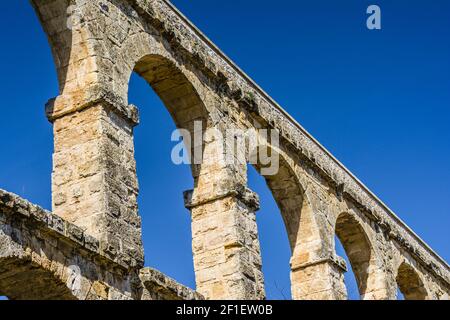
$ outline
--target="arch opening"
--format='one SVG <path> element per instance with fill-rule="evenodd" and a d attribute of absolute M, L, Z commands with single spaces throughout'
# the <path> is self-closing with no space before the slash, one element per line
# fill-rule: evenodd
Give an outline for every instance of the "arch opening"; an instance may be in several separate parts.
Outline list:
<path fill-rule="evenodd" d="M 269 215 L 269 210 L 274 211 L 278 211 L 281 215 L 282 232 L 287 235 L 287 241 L 286 246 L 282 243 L 278 245 L 278 252 L 273 253 L 265 248 L 264 240 L 261 244 L 263 256 L 265 256 L 263 263 L 263 270 L 267 260 L 274 258 L 268 255 L 280 256 L 282 258 L 272 267 L 277 268 L 283 273 L 278 276 L 283 284 L 282 288 L 274 288 L 279 291 L 283 289 L 284 298 L 289 299 L 294 298 L 298 298 L 296 292 L 302 280 L 293 275 L 298 263 L 304 263 L 303 259 L 308 259 L 311 250 L 314 250 L 317 236 L 312 211 L 304 190 L 294 171 L 284 156 L 280 152 L 279 157 L 279 168 L 276 174 L 264 176 L 262 173 L 262 164 L 255 164 L 248 170 L 254 175 L 264 178 L 266 187 L 265 189 L 259 188 L 267 199 L 262 199 L 262 212 L 258 212 L 260 222 L 270 221 L 274 226 L 267 226 L 267 234 L 274 234 L 272 232 L 280 230 L 274 217 L 261 217 L 265 214 Z M 269 155 L 277 151 L 269 145 Z M 283 238 L 278 232 L 275 237 L 281 241 Z M 267 202 L 269 209 L 265 208 L 265 202 Z M 266 288 L 272 284 L 266 282 Z M 270 204 L 274 199 L 274 205 Z"/>
<path fill-rule="evenodd" d="M 279 209 L 265 180 L 252 166 L 248 166 L 248 184 L 251 190 L 257 193 L 260 197 L 261 207 L 256 216 L 261 249 L 263 273 L 265 282 L 266 298 L 269 300 L 290 300 L 292 296 L 290 284 L 290 268 L 289 264 L 291 256 L 291 248 L 282 217 L 278 213 Z"/>
<path fill-rule="evenodd" d="M 147 55 L 139 60 L 135 65 L 134 72 L 144 79 L 151 87 L 156 94 L 161 100 L 172 118 L 177 128 L 187 130 L 193 138 L 195 135 L 196 124 L 201 124 L 202 134 L 207 130 L 207 117 L 208 113 L 204 104 L 193 85 L 181 70 L 170 60 L 160 55 Z M 199 174 L 199 166 L 194 164 L 191 166 L 194 179 Z M 196 145 L 191 143 L 189 159 L 194 163 L 193 158 Z"/>
<path fill-rule="evenodd" d="M 195 288 L 195 278 L 193 262 L 191 225 L 190 216 L 184 205 L 183 192 L 193 188 L 196 177 L 200 170 L 199 165 L 191 164 L 191 173 L 183 166 L 177 166 L 171 160 L 171 151 L 174 146 L 170 139 L 173 132 L 177 129 L 187 130 L 193 137 L 196 122 L 201 122 L 203 132 L 206 128 L 207 113 L 203 103 L 192 84 L 174 63 L 168 59 L 158 55 L 148 55 L 137 62 L 130 80 L 128 96 L 129 100 L 140 107 L 141 119 L 141 124 L 135 131 L 136 157 L 140 190 L 138 201 L 142 219 L 143 237 L 146 254 L 146 265 L 153 267 L 167 274 L 188 287 Z M 192 142 L 190 151 L 193 155 L 195 146 Z M 148 85 L 153 89 L 148 91 Z"/>
<path fill-rule="evenodd" d="M 173 119 L 178 128 L 190 129 L 194 121 L 205 121 L 207 114 L 206 109 L 196 90 L 192 84 L 174 63 L 168 59 L 159 55 L 148 55 L 137 62 L 133 71 L 146 80 L 163 102 Z"/>
<path fill-rule="evenodd" d="M 365 295 L 370 291 L 369 284 L 370 269 L 372 256 L 372 251 L 370 243 L 364 230 L 358 221 L 351 215 L 347 213 L 343 213 L 338 218 L 336 222 L 335 232 L 337 238 L 342 245 L 343 250 L 347 256 L 358 287 L 360 297 L 364 299 Z M 346 286 L 348 291 L 349 284 L 347 282 Z M 338 243 L 336 243 L 336 252 L 338 247 Z"/>
<path fill-rule="evenodd" d="M 400 266 L 397 275 L 396 280 L 398 287 L 398 289 L 402 295 L 398 295 L 398 298 L 404 298 L 404 300 L 426 300 L 428 295 L 423 282 L 417 272 L 410 265 L 404 262 Z"/>
<path fill-rule="evenodd" d="M 342 244 L 337 236 L 335 236 L 335 242 L 336 252 L 339 256 L 343 258 L 346 264 L 347 271 L 344 275 L 344 279 L 345 285 L 347 292 L 347 296 L 348 300 L 360 300 L 361 298 L 359 291 L 358 284 L 350 261 Z"/>
<path fill-rule="evenodd" d="M 297 179 L 295 174 L 284 158 L 280 155 L 280 161 L 279 168 L 276 174 L 273 175 L 263 176 L 270 191 L 278 207 L 284 222 L 285 227 L 288 237 L 292 254 L 296 251 L 296 247 L 301 244 L 300 237 L 302 236 L 300 227 L 302 214 L 309 209 L 304 194 L 304 190 Z M 256 171 L 261 174 L 262 165 L 257 164 L 253 166 Z M 276 152 L 276 151 L 270 148 L 269 153 Z"/>

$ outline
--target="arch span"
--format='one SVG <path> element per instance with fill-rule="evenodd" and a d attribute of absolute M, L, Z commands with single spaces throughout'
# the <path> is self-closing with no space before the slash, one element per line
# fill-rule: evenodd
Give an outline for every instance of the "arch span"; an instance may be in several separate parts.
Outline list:
<path fill-rule="evenodd" d="M 318 260 L 321 254 L 323 245 L 322 236 L 317 225 L 316 217 L 307 194 L 305 186 L 303 186 L 290 162 L 288 155 L 283 151 L 269 145 L 269 153 L 273 155 L 274 151 L 278 153 L 279 165 L 279 170 L 273 175 L 264 176 L 268 187 L 278 206 L 281 215 L 283 219 L 290 245 L 291 253 L 291 290 L 293 299 L 301 299 L 305 298 L 306 288 L 311 285 L 311 278 L 304 273 L 304 267 Z M 261 172 L 262 164 L 253 165 L 260 174 Z"/>
<path fill-rule="evenodd" d="M 203 121 L 207 114 L 206 109 L 195 89 L 191 83 L 175 64 L 167 58 L 156 54 L 149 54 L 140 59 L 135 66 L 134 71 L 146 80 L 161 99 L 167 108 L 176 123 L 177 127 L 181 128 L 190 129 L 194 120 Z"/>
<path fill-rule="evenodd" d="M 140 174 L 140 183 L 139 210 L 142 214 L 144 241 L 146 245 L 145 249 L 148 253 L 146 263 L 153 267 L 159 266 L 161 270 L 170 274 L 179 281 L 194 287 L 193 280 L 192 251 L 190 247 L 191 234 L 188 214 L 182 206 L 182 200 L 183 191 L 193 188 L 193 181 L 188 177 L 192 175 L 195 181 L 198 174 L 200 165 L 192 165 L 190 172 L 186 166 L 175 168 L 168 157 L 170 150 L 160 150 L 173 145 L 170 141 L 170 135 L 175 126 L 189 133 L 191 142 L 190 154 L 194 154 L 195 147 L 201 147 L 194 144 L 193 138 L 201 123 L 200 135 L 205 130 L 207 114 L 202 101 L 191 83 L 180 68 L 170 58 L 155 54 L 145 54 L 134 66 L 133 80 L 139 80 L 140 85 L 139 90 L 128 86 L 128 100 L 138 98 L 138 105 L 142 110 L 142 129 L 135 136 L 137 156 L 137 167 Z M 162 233 L 153 230 L 159 226 L 160 230 L 177 227 L 182 230 L 174 236 L 169 236 L 168 232 Z M 181 256 L 188 258 L 183 260 L 167 254 L 172 248 L 182 252 Z M 182 143 L 186 143 L 188 137 L 182 131 L 183 139 Z M 160 132 L 148 135 L 153 129 Z M 166 109 L 172 118 L 167 118 Z M 154 121 L 163 122 L 155 126 Z M 182 268 L 174 268 L 181 263 Z M 171 180 L 172 188 L 167 182 Z M 182 175 L 185 180 L 179 180 Z M 144 115 L 151 114 L 152 118 Z M 159 111 L 153 109 L 158 106 Z M 178 174 L 172 175 L 173 171 Z M 142 140 L 144 134 L 146 138 Z M 155 118 L 156 113 L 159 117 Z"/>
<path fill-rule="evenodd" d="M 28 260 L 15 257 L 0 258 L 0 296 L 5 296 L 12 300 L 77 300 L 72 292 L 62 280 L 58 278 L 55 274 Z"/>
<path fill-rule="evenodd" d="M 368 290 L 370 271 L 370 266 L 373 255 L 372 248 L 368 238 L 363 228 L 357 220 L 350 214 L 345 212 L 345 213 L 340 214 L 336 222 L 336 234 L 342 244 L 351 264 L 354 273 L 358 284 L 360 294 L 362 297 L 366 294 Z"/>
<path fill-rule="evenodd" d="M 208 113 L 204 104 L 193 85 L 180 69 L 172 61 L 165 57 L 157 54 L 148 54 L 138 60 L 133 70 L 146 81 L 160 98 L 170 114 L 177 128 L 187 130 L 190 134 L 191 143 L 190 146 L 190 156 L 191 164 L 200 159 L 194 159 L 196 147 L 204 147 L 195 145 L 193 140 L 196 134 L 203 134 L 206 129 Z M 192 166 L 194 178 L 198 175 L 199 170 Z M 195 132 L 199 127 L 202 132 Z"/>
<path fill-rule="evenodd" d="M 296 178 L 295 174 L 286 161 L 282 158 L 280 158 L 280 167 L 276 175 L 264 176 L 267 184 L 280 210 L 280 213 L 284 221 L 290 244 L 292 252 L 295 252 L 296 247 L 300 245 L 302 233 L 300 231 L 300 224 L 302 215 L 308 208 L 308 203 L 302 187 Z M 260 166 L 255 165 L 256 171 L 261 172 Z"/>
<path fill-rule="evenodd" d="M 372 242 L 368 233 L 365 229 L 362 222 L 354 213 L 344 212 L 337 217 L 335 228 L 336 235 L 341 243 L 350 262 L 353 272 L 355 276 L 361 298 L 365 300 L 382 299 L 389 299 L 391 296 L 391 291 L 388 287 L 388 277 L 384 268 L 382 258 Z"/>
<path fill-rule="evenodd" d="M 398 269 L 396 279 L 397 284 L 399 289 L 404 296 L 405 300 L 426 300 L 428 297 L 428 293 L 418 273 L 412 266 L 405 262 L 403 262 Z"/>

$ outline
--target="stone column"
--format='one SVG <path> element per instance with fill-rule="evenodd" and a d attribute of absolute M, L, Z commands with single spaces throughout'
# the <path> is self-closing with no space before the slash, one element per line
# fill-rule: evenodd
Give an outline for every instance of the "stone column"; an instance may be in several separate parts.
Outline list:
<path fill-rule="evenodd" d="M 344 260 L 339 257 L 335 258 L 329 258 L 297 265 L 296 265 L 294 260 L 292 266 L 291 279 L 293 300 L 347 300 L 347 293 L 344 280 L 344 273 L 348 271 Z"/>
<path fill-rule="evenodd" d="M 54 125 L 54 145 L 52 187 L 52 197 L 53 213 L 80 227 L 89 234 L 99 239 L 106 253 L 127 263 L 131 266 L 139 266 L 143 264 L 143 252 L 141 236 L 141 220 L 138 214 L 137 204 L 138 186 L 134 154 L 133 127 L 138 124 L 138 114 L 135 106 L 125 106 L 118 103 L 100 99 L 72 108 L 61 96 L 47 105 L 47 113 L 50 120 Z"/>
<path fill-rule="evenodd" d="M 256 212 L 259 208 L 259 199 L 257 195 L 246 187 L 246 163 L 225 164 L 222 160 L 223 153 L 217 144 L 210 143 L 205 147 L 204 161 L 195 180 L 195 190 L 186 192 L 185 197 L 186 207 L 191 210 L 192 222 L 194 264 L 197 284 L 197 291 L 209 299 L 217 300 L 228 299 L 246 299 L 255 300 L 264 299 L 265 295 L 261 256 L 256 221 Z"/>
<path fill-rule="evenodd" d="M 194 261 L 198 292 L 210 299 L 217 300 L 227 299 L 238 300 L 243 299 L 255 300 L 264 299 L 265 295 L 262 271 L 262 265 L 255 214 L 259 207 L 259 200 L 253 192 L 247 189 L 243 190 L 228 190 L 221 194 L 199 200 L 192 200 L 192 191 L 186 193 L 186 207 L 191 210 L 192 218 L 193 245 Z"/>
<path fill-rule="evenodd" d="M 361 300 L 397 300 L 397 285 L 394 278 L 384 270 L 384 266 L 378 265 L 374 261 L 374 265 L 368 267 L 368 277 L 367 284 L 366 288 L 362 290 Z"/>

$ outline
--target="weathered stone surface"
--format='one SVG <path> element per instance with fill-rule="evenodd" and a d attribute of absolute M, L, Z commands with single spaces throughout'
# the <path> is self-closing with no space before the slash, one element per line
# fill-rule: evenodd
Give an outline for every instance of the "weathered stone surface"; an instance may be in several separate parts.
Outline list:
<path fill-rule="evenodd" d="M 98 241 L 85 234 L 80 228 L 24 200 L 13 194 L 0 190 L 0 294 L 5 295 L 12 299 L 108 299 L 113 296 L 120 299 L 132 299 L 134 294 L 128 279 L 137 273 L 118 255 L 113 261 L 102 248 Z M 100 295 L 91 289 L 93 285 L 104 286 L 106 294 Z"/>
<path fill-rule="evenodd" d="M 201 148 L 208 162 L 191 166 L 194 182 L 193 190 L 185 194 L 186 207 L 191 211 L 194 261 L 198 295 L 153 270 L 144 269 L 140 219 L 136 199 L 139 192 L 134 155 L 133 129 L 139 122 L 137 107 L 127 105 L 128 84 L 132 71 L 141 75 L 161 98 L 179 128 L 194 133 L 194 121 L 201 121 L 204 130 L 214 128 L 225 135 L 226 130 L 275 129 L 281 134 L 280 147 L 269 145 L 280 157 L 280 171 L 265 178 L 283 217 L 292 249 L 291 270 L 292 294 L 295 299 L 345 299 L 347 295 L 343 274 L 348 268 L 335 251 L 335 234 L 342 241 L 357 279 L 361 297 L 365 299 L 395 299 L 398 286 L 409 299 L 448 299 L 450 292 L 450 267 L 337 160 L 236 66 L 166 0 L 95 0 L 89 1 L 49 0 L 31 0 L 49 38 L 60 82 L 60 95 L 49 102 L 46 109 L 48 118 L 54 125 L 55 147 L 53 163 L 53 212 L 49 213 L 11 194 L 0 193 L 0 287 L 0 293 L 19 300 L 33 297 L 71 299 L 261 299 L 265 297 L 259 241 L 255 215 L 259 207 L 258 197 L 247 188 L 247 160 L 236 158 L 233 164 L 223 165 L 223 146 L 216 139 L 207 139 L 203 145 L 193 145 L 193 150 Z M 22 288 L 31 279 L 44 279 L 50 294 L 39 296 L 44 283 L 36 283 L 36 292 Z M 75 285 L 74 267 L 81 276 L 81 287 Z M 255 164 L 256 169 L 262 170 L 264 164 Z"/>
<path fill-rule="evenodd" d="M 0 189 L 0 294 L 12 299 L 37 300 L 57 299 L 72 300 L 76 299 L 89 300 L 169 299 L 186 300 L 203 300 L 204 298 L 193 290 L 185 287 L 155 270 L 145 268 L 139 271 L 139 266 L 130 265 L 128 260 L 122 260 L 116 255 L 113 260 L 108 251 L 120 252 L 119 248 L 115 248 L 111 245 L 105 250 L 107 246 L 100 243 L 76 226 L 26 201 L 15 195 Z"/>
<path fill-rule="evenodd" d="M 156 270 L 149 268 L 143 268 L 140 273 L 140 278 L 142 283 L 144 287 L 143 291 L 143 299 L 146 300 L 204 300 L 203 296 L 191 289 L 179 284 L 174 280 L 166 276 L 160 272 Z"/>

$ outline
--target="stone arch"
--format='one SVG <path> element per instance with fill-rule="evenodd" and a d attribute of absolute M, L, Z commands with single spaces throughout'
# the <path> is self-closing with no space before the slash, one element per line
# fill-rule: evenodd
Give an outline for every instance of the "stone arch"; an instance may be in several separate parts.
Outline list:
<path fill-rule="evenodd" d="M 15 257 L 9 257 L 7 258 L 0 258 L 0 296 L 5 296 L 12 300 L 76 300 L 76 298 L 66 284 L 51 271 L 45 269 L 41 266 L 28 260 Z"/>
<path fill-rule="evenodd" d="M 128 36 L 124 39 L 119 48 L 112 48 L 110 53 L 99 52 L 98 68 L 107 76 L 111 78 L 111 85 L 115 95 L 126 104 L 128 93 L 128 84 L 132 73 L 136 72 L 146 80 L 160 97 L 173 116 L 169 104 L 176 103 L 169 98 L 177 89 L 180 93 L 177 99 L 187 98 L 187 94 L 191 95 L 191 100 L 184 99 L 184 102 L 199 106 L 198 110 L 206 112 L 206 108 L 211 109 L 210 100 L 212 90 L 209 86 L 211 81 L 201 68 L 196 68 L 196 62 L 184 57 L 178 48 L 164 38 L 163 32 L 139 18 L 131 24 Z M 118 15 L 128 16 L 130 12 L 125 12 L 118 7 Z M 115 56 L 116 60 L 111 65 L 111 55 Z M 163 92 L 167 89 L 172 89 L 172 92 Z"/>
<path fill-rule="evenodd" d="M 126 74 L 131 78 L 132 71 L 143 79 L 151 88 L 158 97 L 170 115 L 176 127 L 183 130 L 183 140 L 186 141 L 185 131 L 189 132 L 191 143 L 191 151 L 190 161 L 194 160 L 193 155 L 203 155 L 203 145 L 194 144 L 194 137 L 199 136 L 197 130 L 201 130 L 201 135 L 207 127 L 207 119 L 208 115 L 204 104 L 192 83 L 187 77 L 182 69 L 167 53 L 156 50 L 153 52 L 151 48 L 147 48 L 141 52 L 144 55 L 136 61 L 133 68 L 128 70 Z M 200 163 L 196 162 L 191 165 L 192 174 L 194 181 L 194 187 L 196 188 L 201 167 Z M 181 199 L 183 190 L 179 190 Z M 202 150 L 196 150 L 199 146 Z M 128 94 L 128 85 L 126 89 Z M 152 53 L 148 53 L 147 49 Z"/>
<path fill-rule="evenodd" d="M 366 232 L 357 218 L 348 212 L 344 212 L 339 215 L 336 221 L 335 230 L 337 238 L 339 239 L 348 257 L 354 273 L 357 282 L 360 295 L 363 299 L 376 289 L 374 287 L 374 282 L 375 272 L 374 274 L 375 256 L 373 247 Z"/>
<path fill-rule="evenodd" d="M 137 104 L 142 111 L 141 123 L 142 127 L 134 132 L 134 138 L 136 142 L 136 156 L 138 177 L 140 184 L 139 209 L 142 219 L 142 232 L 144 236 L 144 248 L 147 253 L 146 265 L 158 269 L 190 287 L 195 288 L 192 250 L 191 243 L 192 239 L 189 214 L 183 206 L 183 191 L 193 188 L 192 175 L 195 179 L 195 166 L 182 165 L 175 167 L 170 160 L 170 149 L 175 144 L 179 145 L 187 140 L 183 133 L 183 142 L 170 142 L 171 133 L 175 128 L 187 130 L 193 138 L 194 122 L 198 121 L 204 126 L 206 116 L 202 109 L 202 103 L 189 81 L 177 67 L 174 63 L 167 58 L 155 54 L 145 56 L 137 62 L 134 69 L 132 85 L 129 89 L 138 94 L 134 95 L 130 92 L 129 100 L 134 96 L 138 100 Z M 178 226 L 180 231 L 174 236 L 169 236 L 166 232 L 156 231 L 174 227 Z M 166 253 L 173 250 L 180 252 L 179 260 Z M 183 268 L 176 268 L 180 263 Z M 191 154 L 194 150 L 194 145 L 192 145 Z M 166 175 L 165 170 L 171 171 Z M 172 172 L 178 173 L 173 177 Z M 153 133 L 156 129 L 160 132 Z"/>
<path fill-rule="evenodd" d="M 399 289 L 404 296 L 406 300 L 426 300 L 428 297 L 428 293 L 426 289 L 423 281 L 418 273 L 409 263 L 403 262 L 399 267 L 397 271 L 396 281 Z"/>
<path fill-rule="evenodd" d="M 303 287 L 309 280 L 298 271 L 315 259 L 320 254 L 323 244 L 311 203 L 305 188 L 302 184 L 289 160 L 288 155 L 284 153 L 282 148 L 275 148 L 269 144 L 269 154 L 278 153 L 279 163 L 279 170 L 273 175 L 263 176 L 274 199 L 277 204 L 286 229 L 291 251 L 291 289 L 293 299 L 302 299 L 304 294 Z M 257 171 L 261 174 L 262 165 L 258 163 L 253 165 Z"/>
<path fill-rule="evenodd" d="M 292 252 L 294 253 L 304 238 L 304 233 L 299 232 L 302 218 L 302 213 L 307 216 L 310 210 L 310 206 L 304 190 L 297 178 L 293 170 L 283 156 L 280 156 L 280 167 L 276 175 L 264 176 L 268 187 L 270 190 L 280 210 L 280 213 L 284 221 Z M 253 165 L 258 172 L 261 172 L 261 165 Z"/>
<path fill-rule="evenodd" d="M 20 220 L 12 221 L 7 218 L 0 225 L 0 296 L 5 296 L 12 300 L 76 300 L 75 293 L 67 286 L 67 279 L 64 268 L 54 260 L 51 262 L 48 258 L 51 254 L 47 252 L 47 248 L 40 248 L 39 254 L 33 247 L 34 243 L 28 244 L 24 237 L 23 231 L 15 228 L 21 224 Z M 0 207 L 0 215 L 6 213 Z M 28 231 L 32 235 L 34 230 Z"/>
<path fill-rule="evenodd" d="M 178 128 L 192 130 L 194 121 L 199 121 L 204 122 L 207 115 L 206 109 L 196 90 L 192 84 L 179 68 L 175 64 L 167 58 L 157 54 L 149 54 L 140 59 L 135 65 L 134 71 L 146 80 L 163 102 L 173 119 Z"/>
<path fill-rule="evenodd" d="M 195 128 L 201 128 L 203 135 L 208 126 L 208 120 L 209 114 L 205 103 L 205 99 L 201 96 L 201 88 L 195 76 L 191 76 L 182 63 L 173 56 L 170 51 L 159 42 L 155 35 L 141 32 L 134 35 L 125 41 L 124 48 L 121 52 L 120 55 L 124 61 L 121 61 L 121 67 L 114 68 L 115 89 L 118 93 L 120 98 L 127 102 L 128 98 L 128 86 L 131 75 L 134 72 L 144 79 L 159 97 L 170 114 L 177 128 L 185 130 L 190 133 L 191 141 L 191 161 L 194 162 L 194 155 L 201 156 L 203 152 L 194 153 L 195 147 L 200 148 L 200 146 L 194 144 Z M 192 165 L 191 168 L 195 180 L 201 170 L 199 165 Z M 141 43 L 137 47 L 135 43 Z"/>

